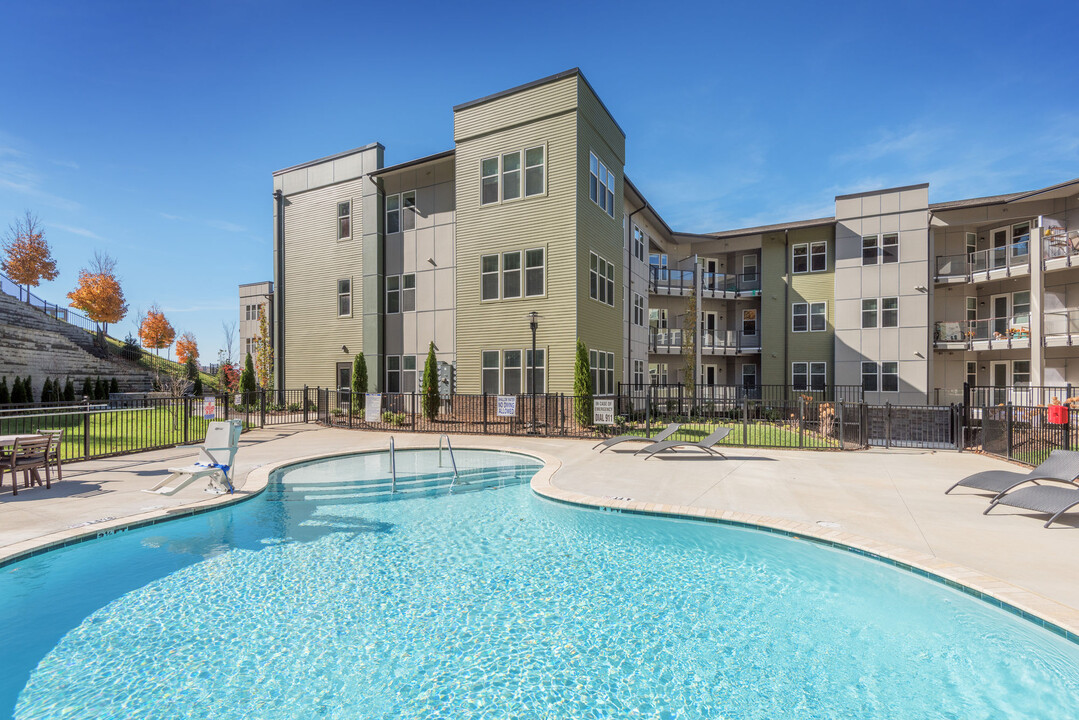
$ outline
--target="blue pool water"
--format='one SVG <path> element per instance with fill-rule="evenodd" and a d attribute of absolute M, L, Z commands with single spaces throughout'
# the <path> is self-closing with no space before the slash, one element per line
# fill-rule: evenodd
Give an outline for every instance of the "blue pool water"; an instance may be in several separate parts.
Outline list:
<path fill-rule="evenodd" d="M 298 466 L 274 480 L 265 495 L 225 510 L 118 534 L 0 568 L 0 713 L 21 718 L 786 718 L 1072 718 L 1079 715 L 1079 648 L 1027 622 L 941 585 L 851 554 L 760 532 L 713 525 L 577 509 L 539 499 L 525 484 L 540 464 L 520 455 L 457 451 L 466 491 L 450 494 L 429 480 L 438 470 L 435 452 L 399 452 L 398 478 L 417 495 L 390 502 L 358 490 L 355 479 L 387 476 L 386 455 L 359 456 Z M 467 493 L 470 485 L 498 488 Z"/>

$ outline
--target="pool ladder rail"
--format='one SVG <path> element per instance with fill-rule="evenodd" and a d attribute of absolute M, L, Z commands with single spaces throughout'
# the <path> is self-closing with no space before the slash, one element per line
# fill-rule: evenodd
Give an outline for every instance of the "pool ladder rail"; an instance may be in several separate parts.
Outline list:
<path fill-rule="evenodd" d="M 449 486 L 449 491 L 452 492 L 454 485 L 459 481 L 459 472 L 457 467 L 451 442 L 449 436 L 446 434 L 442 434 L 439 439 L 439 467 L 443 466 L 442 456 L 443 446 L 443 439 L 445 440 L 446 446 L 448 449 L 454 473 L 454 477 Z"/>
<path fill-rule="evenodd" d="M 392 435 L 389 440 L 389 451 L 391 475 L 391 494 L 396 493 L 396 485 L 397 477 L 396 472 L 395 451 L 394 439 Z"/>

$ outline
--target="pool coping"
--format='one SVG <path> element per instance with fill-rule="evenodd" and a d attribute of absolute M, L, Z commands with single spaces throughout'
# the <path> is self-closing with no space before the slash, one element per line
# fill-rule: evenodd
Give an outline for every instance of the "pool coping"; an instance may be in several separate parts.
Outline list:
<path fill-rule="evenodd" d="M 1026 589 L 982 572 L 941 558 L 899 546 L 836 530 L 795 521 L 735 511 L 639 501 L 615 497 L 601 497 L 559 488 L 553 482 L 554 471 L 537 473 L 530 482 L 533 493 L 553 502 L 601 511 L 698 521 L 767 532 L 848 552 L 890 565 L 949 587 L 1013 614 L 1045 629 L 1072 643 L 1079 644 L 1079 611 Z"/>

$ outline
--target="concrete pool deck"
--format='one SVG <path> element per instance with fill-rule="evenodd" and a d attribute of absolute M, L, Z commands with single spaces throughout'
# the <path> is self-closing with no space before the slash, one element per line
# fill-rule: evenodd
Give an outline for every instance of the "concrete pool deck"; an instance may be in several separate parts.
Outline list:
<path fill-rule="evenodd" d="M 537 492 L 570 502 L 765 526 L 859 548 L 951 578 L 1042 617 L 1074 633 L 1079 633 L 1079 512 L 1064 516 L 1049 529 L 1042 529 L 1045 516 L 1002 507 L 983 517 L 989 497 L 960 488 L 948 497 L 942 493 L 960 477 L 985 469 L 1020 469 L 1003 461 L 976 454 L 926 450 L 876 449 L 857 452 L 816 452 L 730 447 L 725 461 L 689 451 L 647 461 L 627 451 L 592 452 L 593 441 L 489 436 L 451 436 L 455 447 L 515 449 L 562 461 L 553 475 L 546 473 Z M 40 547 L 57 545 L 139 521 L 151 521 L 236 501 L 262 489 L 269 465 L 313 455 L 388 448 L 390 434 L 296 425 L 245 432 L 237 458 L 236 496 L 208 496 L 200 480 L 171 497 L 142 494 L 173 465 L 190 463 L 197 451 L 189 446 L 66 465 L 63 479 L 50 490 L 34 487 L 13 497 L 7 484 L 0 492 L 0 563 Z M 394 435 L 398 448 L 437 446 L 436 435 L 402 433 Z"/>

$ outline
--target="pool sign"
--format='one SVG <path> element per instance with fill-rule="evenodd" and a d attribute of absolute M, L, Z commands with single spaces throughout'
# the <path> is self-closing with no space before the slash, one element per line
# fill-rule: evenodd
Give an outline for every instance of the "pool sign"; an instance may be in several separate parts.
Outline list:
<path fill-rule="evenodd" d="M 382 395 L 379 393 L 369 393 L 365 395 L 365 421 L 369 423 L 375 423 L 380 421 L 381 417 L 381 401 Z"/>
<path fill-rule="evenodd" d="M 211 396 L 207 396 L 203 398 L 203 417 L 207 420 L 213 420 L 216 415 L 216 409 L 215 398 Z"/>
<path fill-rule="evenodd" d="M 497 396 L 497 417 L 515 417 L 517 413 L 516 405 L 517 397 L 510 394 L 510 396 Z"/>
<path fill-rule="evenodd" d="M 595 425 L 614 425 L 614 399 L 593 399 L 593 420 Z"/>

